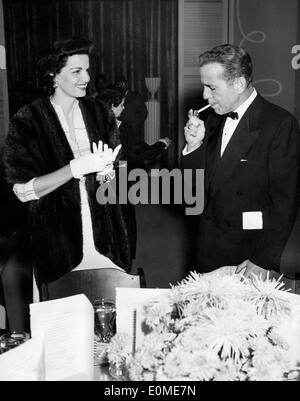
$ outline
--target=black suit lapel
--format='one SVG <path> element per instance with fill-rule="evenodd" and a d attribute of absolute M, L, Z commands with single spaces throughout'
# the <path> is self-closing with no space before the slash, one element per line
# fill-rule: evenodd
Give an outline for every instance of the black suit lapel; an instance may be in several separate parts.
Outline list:
<path fill-rule="evenodd" d="M 241 119 L 224 152 L 220 159 L 220 146 L 215 146 L 215 160 L 219 160 L 215 164 L 211 173 L 209 175 L 210 194 L 213 196 L 217 192 L 221 185 L 225 185 L 224 182 L 229 179 L 233 172 L 240 164 L 240 159 L 246 159 L 247 155 L 260 132 L 259 128 L 259 122 L 262 109 L 262 98 L 258 95 Z M 212 167 L 207 165 L 208 169 Z"/>
<path fill-rule="evenodd" d="M 223 128 L 226 120 L 223 116 L 213 115 L 208 125 L 206 134 L 207 138 L 206 151 L 206 159 L 205 163 L 206 167 L 206 183 L 208 187 L 208 185 L 212 178 L 220 160 L 220 150 L 222 134 Z"/>

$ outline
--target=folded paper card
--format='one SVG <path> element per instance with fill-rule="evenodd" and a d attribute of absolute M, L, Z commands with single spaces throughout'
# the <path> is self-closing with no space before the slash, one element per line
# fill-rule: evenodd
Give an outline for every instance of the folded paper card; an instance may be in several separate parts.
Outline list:
<path fill-rule="evenodd" d="M 170 289 L 133 288 L 116 288 L 116 318 L 117 332 L 127 333 L 132 340 L 133 351 L 141 344 L 144 336 L 146 327 L 145 328 L 144 321 L 143 308 L 146 303 L 157 300 L 161 297 L 165 297 L 170 291 Z"/>
<path fill-rule="evenodd" d="M 0 381 L 45 381 L 45 375 L 44 346 L 43 337 L 38 337 L 34 339 L 31 339 L 15 348 L 5 353 L 0 355 Z"/>
<path fill-rule="evenodd" d="M 94 376 L 93 361 L 94 321 L 94 311 L 92 305 L 85 295 L 81 294 L 74 296 L 55 300 L 32 304 L 30 305 L 31 331 L 33 338 L 43 335 L 45 344 L 45 368 L 47 381 L 92 381 Z"/>

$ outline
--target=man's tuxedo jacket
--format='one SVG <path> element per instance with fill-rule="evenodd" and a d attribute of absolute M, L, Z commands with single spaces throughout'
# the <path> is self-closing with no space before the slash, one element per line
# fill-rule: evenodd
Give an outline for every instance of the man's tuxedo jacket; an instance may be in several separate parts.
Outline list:
<path fill-rule="evenodd" d="M 195 263 L 198 270 L 202 272 L 210 271 L 225 265 L 236 265 L 248 259 L 260 267 L 270 270 L 279 270 L 280 258 L 294 223 L 299 205 L 299 188 L 300 134 L 296 119 L 288 112 L 257 95 L 241 119 L 221 158 L 220 156 L 221 140 L 225 117 L 213 113 L 207 118 L 205 138 L 201 147 L 183 157 L 182 162 L 183 168 L 205 168 L 204 186 L 205 204 L 203 214 L 199 216 L 200 232 L 198 240 L 198 259 Z M 257 212 L 262 215 L 262 228 L 246 229 L 243 223 L 243 214 L 249 212 Z"/>

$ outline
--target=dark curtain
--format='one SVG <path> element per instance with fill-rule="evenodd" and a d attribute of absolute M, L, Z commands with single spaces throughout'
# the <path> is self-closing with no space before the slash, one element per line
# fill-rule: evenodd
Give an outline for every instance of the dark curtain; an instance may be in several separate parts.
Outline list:
<path fill-rule="evenodd" d="M 161 85 L 158 95 L 161 105 L 161 137 L 168 136 L 172 138 L 174 145 L 165 158 L 164 164 L 171 168 L 177 163 L 177 118 L 178 30 L 178 0 L 3 0 L 10 100 L 10 109 L 12 113 L 36 96 L 34 85 L 34 73 L 36 61 L 47 46 L 57 39 L 64 39 L 72 35 L 88 37 L 95 45 L 94 53 L 91 59 L 91 73 L 90 94 L 94 91 L 93 79 L 96 73 L 104 73 L 110 81 L 114 82 L 115 78 L 122 75 L 128 78 L 132 89 L 142 94 L 145 101 L 150 97 L 145 85 L 145 77 L 157 76 L 161 77 Z"/>

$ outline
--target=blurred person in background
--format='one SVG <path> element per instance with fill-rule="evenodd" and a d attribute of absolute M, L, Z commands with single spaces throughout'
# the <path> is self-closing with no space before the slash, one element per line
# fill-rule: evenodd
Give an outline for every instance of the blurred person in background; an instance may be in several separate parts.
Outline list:
<path fill-rule="evenodd" d="M 124 109 L 122 113 L 118 119 L 123 122 L 129 125 L 131 129 L 133 135 L 136 141 L 143 141 L 144 137 L 144 123 L 148 115 L 148 111 L 144 101 L 139 93 L 131 91 L 130 89 L 128 80 L 123 77 L 119 77 L 115 82 L 114 86 L 120 90 L 124 93 Z"/>
<path fill-rule="evenodd" d="M 129 169 L 138 167 L 143 168 L 145 167 L 145 162 L 154 160 L 167 150 L 171 143 L 170 139 L 167 137 L 159 139 L 155 144 L 149 145 L 139 138 L 133 133 L 131 124 L 122 120 L 122 116 L 126 110 L 124 92 L 119 90 L 118 88 L 110 88 L 103 91 L 99 97 L 99 101 L 103 103 L 107 109 L 110 116 L 112 126 L 111 129 L 119 132 L 120 139 L 122 146 L 122 159 L 127 160 Z"/>

